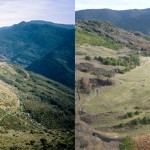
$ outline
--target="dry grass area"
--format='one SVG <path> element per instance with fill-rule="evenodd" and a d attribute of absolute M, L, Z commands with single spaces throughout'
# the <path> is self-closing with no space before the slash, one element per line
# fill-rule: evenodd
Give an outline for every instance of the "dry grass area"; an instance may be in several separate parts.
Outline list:
<path fill-rule="evenodd" d="M 125 136 L 129 136 L 127 135 L 133 136 L 147 133 L 150 129 L 150 125 L 140 125 L 132 127 L 128 126 L 129 125 L 119 128 L 114 128 L 122 123 L 127 124 L 135 119 L 141 118 L 141 119 L 145 116 L 150 117 L 150 98 L 149 100 L 150 94 L 149 90 L 150 88 L 150 73 L 149 69 L 150 65 L 150 57 L 141 57 L 141 65 L 130 71 L 124 74 L 118 74 L 111 78 L 117 83 L 115 85 L 102 87 L 100 88 L 98 94 L 94 98 L 89 100 L 90 96 L 94 95 L 95 91 L 86 96 L 83 94 L 79 95 L 86 101 L 82 104 L 82 110 L 81 119 L 90 121 L 89 126 L 94 129 L 98 131 L 102 131 L 105 133 L 111 133 L 115 132 L 119 134 Z M 120 66 L 107 66 L 102 64 L 94 60 L 90 61 L 84 60 L 85 56 L 90 56 L 92 59 L 95 56 L 112 57 L 117 58 L 121 56 L 128 56 L 132 51 L 123 49 L 116 51 L 110 49 L 97 46 L 91 46 L 85 45 L 77 48 L 76 60 L 76 64 L 82 63 L 82 62 L 86 63 L 90 63 L 94 65 L 94 67 L 107 69 L 108 71 Z M 95 143 L 93 149 L 96 148 L 96 142 L 99 148 L 109 150 L 109 147 L 111 147 L 110 150 L 114 149 L 115 150 L 119 149 L 118 147 L 119 143 L 108 143 L 93 137 L 89 131 L 82 126 L 78 126 L 76 129 L 77 139 L 78 139 L 76 147 L 79 149 L 84 149 L 88 148 L 91 144 Z M 82 72 L 78 70 L 76 72 L 76 81 L 84 77 L 93 78 L 96 77 L 88 72 Z M 149 150 L 150 148 L 146 149 L 141 149 L 142 145 L 140 143 L 140 149 L 138 144 L 140 139 L 140 137 L 135 137 L 134 141 L 136 149 L 134 150 Z M 130 118 L 124 119 L 125 114 L 128 112 L 135 112 L 138 111 L 141 113 Z M 143 135 L 141 143 L 146 143 L 145 145 L 149 146 L 149 138 L 145 139 Z M 84 146 L 87 148 L 80 148 Z"/>
<path fill-rule="evenodd" d="M 116 85 L 107 87 L 102 87 L 100 90 L 99 94 L 91 101 L 84 106 L 84 110 L 88 115 L 89 113 L 92 119 L 93 117 L 93 122 L 91 125 L 97 129 L 100 130 L 108 131 L 115 130 L 113 127 L 121 123 L 127 123 L 134 119 L 144 117 L 145 115 L 149 117 L 150 115 L 149 107 L 150 101 L 149 99 L 150 95 L 149 88 L 150 90 L 150 73 L 149 69 L 150 65 L 150 58 L 148 57 L 142 57 L 141 60 L 142 62 L 141 66 L 137 67 L 129 72 L 125 74 L 121 75 L 117 75 L 112 78 L 117 81 Z M 149 125 L 145 125 L 143 126 L 132 128 L 123 128 L 116 131 L 127 134 L 146 132 L 150 130 Z M 128 112 L 135 112 L 137 107 L 141 113 L 139 115 L 135 115 L 133 118 L 123 119 L 121 118 Z"/>
<path fill-rule="evenodd" d="M 95 69 L 96 68 L 99 68 L 107 70 L 105 71 L 110 71 L 117 68 L 117 69 L 121 69 L 125 67 L 121 66 L 109 66 L 108 64 L 107 68 L 105 64 L 104 66 L 103 64 L 99 62 L 94 60 L 90 61 L 85 60 L 85 56 L 90 56 L 93 60 L 95 56 L 112 57 L 117 58 L 123 56 L 129 56 L 127 55 L 132 54 L 132 51 L 131 50 L 127 48 L 121 49 L 117 51 L 112 50 L 101 46 L 93 46 L 87 45 L 84 45 L 76 47 L 76 64 L 85 63 L 89 63 L 93 65 Z M 82 78 L 83 77 L 85 77 L 94 78 L 95 76 L 89 73 L 82 72 L 77 69 L 75 71 L 76 76 L 75 74 L 76 81 Z"/>
<path fill-rule="evenodd" d="M 42 144 L 40 140 L 40 139 L 44 138 L 45 139 L 49 141 L 47 142 L 51 142 L 53 138 L 53 136 L 48 133 L 47 134 L 42 131 L 41 132 L 39 131 L 29 132 L 25 131 L 25 132 L 10 130 L 4 131 L 4 129 L 1 133 L 0 142 L 0 148 L 3 149 L 9 149 L 14 148 L 23 150 L 21 149 L 31 149 L 35 148 L 39 149 L 42 148 Z M 33 144 L 32 146 L 32 142 L 33 140 Z"/>
<path fill-rule="evenodd" d="M 92 135 L 92 132 L 90 131 L 90 127 L 87 126 L 85 127 L 77 123 L 76 126 L 76 144 L 75 146 L 76 150 L 82 150 L 80 149 L 85 150 L 119 150 L 119 142 L 117 141 L 110 141 L 108 142 L 104 141 L 97 137 Z"/>
<path fill-rule="evenodd" d="M 7 109 L 11 110 L 12 109 L 18 109 L 19 107 L 19 102 L 18 98 L 14 92 L 9 86 L 10 85 L 6 85 L 4 82 L 0 81 L 0 109 L 4 109 L 3 110 Z"/>
<path fill-rule="evenodd" d="M 119 140 L 117 144 L 111 140 L 107 143 L 103 137 L 115 137 L 115 135 L 120 138 L 131 137 L 134 142 L 134 146 L 135 150 L 150 150 L 150 135 L 148 134 L 150 130 L 150 123 L 149 125 L 150 116 L 150 57 L 142 57 L 145 56 L 149 56 L 149 53 L 147 49 L 149 49 L 149 41 L 145 39 L 142 35 L 138 36 L 132 33 L 119 29 L 108 24 L 99 23 L 92 21 L 82 22 L 77 22 L 77 28 L 84 30 L 87 29 L 87 31 L 103 37 L 112 37 L 113 40 L 120 43 L 125 46 L 115 49 L 114 49 L 113 45 L 106 45 L 100 46 L 95 41 L 97 38 L 91 35 L 92 38 L 90 38 L 90 34 L 84 32 L 76 34 L 81 38 L 77 41 L 76 48 L 76 81 L 85 78 L 100 78 L 105 79 L 112 78 L 110 79 L 116 83 L 109 86 L 105 86 L 97 87 L 94 91 L 92 88 L 91 93 L 86 95 L 80 92 L 81 102 L 77 103 L 76 112 L 80 115 L 77 117 L 76 132 L 76 138 L 77 142 L 76 147 L 78 149 L 87 149 L 96 150 L 98 145 L 99 150 L 115 150 L 119 149 Z M 120 73 L 116 71 L 118 69 L 123 70 L 124 66 L 116 65 L 118 66 L 105 65 L 93 57 L 112 57 L 117 59 L 125 56 L 129 56 L 131 55 L 140 55 L 141 65 L 131 69 L 126 72 L 118 74 Z M 97 74 L 93 74 L 93 69 L 97 69 Z M 144 118 L 145 118 L 149 121 L 144 124 Z M 104 73 L 112 73 L 111 76 L 106 76 L 108 75 Z M 92 99 L 91 96 L 95 94 L 93 93 L 98 93 Z M 94 131 L 98 136 L 93 136 Z M 87 67 L 88 65 L 93 67 Z M 83 36 L 85 33 L 85 37 Z M 84 67 L 86 68 L 84 71 Z"/>
<path fill-rule="evenodd" d="M 22 131 L 6 130 L 2 128 L 0 128 L 0 135 L 1 133 L 0 140 L 0 149 L 5 150 L 9 150 L 7 149 L 14 150 L 42 150 L 40 149 L 47 150 L 52 150 L 50 149 L 56 150 L 64 146 L 63 143 L 64 142 L 67 142 L 65 138 L 69 137 L 69 132 L 67 133 L 66 131 L 66 133 L 60 130 L 40 130 Z"/>
<path fill-rule="evenodd" d="M 134 150 L 150 150 L 150 134 L 146 134 L 146 135 L 137 136 L 133 138 L 133 140 Z"/>

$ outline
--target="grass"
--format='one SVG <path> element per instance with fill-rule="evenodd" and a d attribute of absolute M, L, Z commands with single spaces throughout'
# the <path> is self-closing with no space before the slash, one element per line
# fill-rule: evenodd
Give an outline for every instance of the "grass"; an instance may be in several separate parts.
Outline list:
<path fill-rule="evenodd" d="M 34 130 L 26 131 L 16 131 L 10 130 L 4 131 L 6 130 L 0 130 L 1 135 L 0 140 L 0 149 L 30 149 L 28 150 L 37 149 L 50 149 L 57 150 L 62 148 L 65 150 L 75 149 L 74 148 L 74 131 L 66 130 L 56 130 L 52 129 L 54 130 L 44 130 L 46 131 L 41 130 L 37 130 L 33 131 Z"/>
<path fill-rule="evenodd" d="M 114 77 L 112 78 L 116 80 L 116 85 L 108 87 L 102 87 L 98 95 L 85 106 L 85 111 L 89 114 L 98 114 L 94 116 L 91 117 L 96 119 L 96 121 L 92 123 L 94 127 L 104 129 L 105 126 L 108 131 L 109 129 L 114 130 L 113 127 L 121 123 L 127 123 L 137 118 L 141 118 L 142 119 L 146 114 L 149 118 L 150 115 L 148 111 L 149 107 L 149 103 L 150 91 L 149 93 L 150 85 L 149 67 L 150 65 L 150 58 L 145 58 L 143 57 L 141 58 L 142 62 L 141 66 L 137 67 L 126 74 L 120 75 Z M 143 111 L 139 115 L 135 115 L 131 118 L 125 119 L 120 119 L 128 112 L 135 112 L 137 107 L 141 109 L 138 111 Z M 127 128 L 121 131 L 125 133 L 125 132 L 136 133 L 137 129 L 139 133 L 142 129 L 143 131 L 144 132 L 150 129 L 148 127 L 144 129 L 140 126 L 141 129 L 132 128 L 134 129 L 130 130 Z"/>
<path fill-rule="evenodd" d="M 132 141 L 130 137 L 125 137 L 127 138 L 123 139 L 119 146 L 119 149 L 122 150 L 133 150 Z"/>
<path fill-rule="evenodd" d="M 123 48 L 123 46 L 115 42 L 111 39 L 109 38 L 105 38 L 89 32 L 78 29 L 76 29 L 76 44 L 79 45 L 88 44 L 94 46 L 103 46 L 111 49 L 116 50 Z"/>
<path fill-rule="evenodd" d="M 90 99 L 91 95 L 93 95 L 97 92 L 92 91 L 89 95 L 81 94 L 82 99 L 86 101 L 85 102 L 80 110 L 82 110 L 80 117 L 84 121 L 90 126 L 98 131 L 102 131 L 112 135 L 117 132 L 121 136 L 128 136 L 120 143 L 120 150 L 128 150 L 132 149 L 132 145 L 130 136 L 140 135 L 149 132 L 150 128 L 149 124 L 150 112 L 149 113 L 150 105 L 150 91 L 149 93 L 150 85 L 150 73 L 149 69 L 150 65 L 150 57 L 141 57 L 141 65 L 134 68 L 123 74 L 114 74 L 111 79 L 116 81 L 116 85 L 110 86 L 100 87 L 98 94 L 94 98 Z M 107 27 L 98 26 L 99 28 L 93 24 L 89 21 L 87 21 L 83 24 L 79 22 L 79 27 L 77 24 L 76 37 L 76 64 L 79 64 L 83 62 L 93 64 L 95 68 L 102 68 L 108 71 L 119 69 L 121 70 L 126 69 L 122 66 L 112 66 L 113 64 L 109 63 L 107 66 L 93 59 L 96 56 L 96 57 L 100 56 L 105 58 L 108 57 L 112 57 L 116 59 L 127 57 L 131 55 L 140 54 L 133 50 L 137 48 L 138 44 L 140 49 L 143 46 L 136 40 L 138 39 L 133 39 L 126 33 L 120 36 L 118 30 L 115 30 L 115 32 L 111 32 L 112 34 L 103 34 L 103 29 L 104 27 L 107 33 L 109 32 Z M 112 44 L 109 40 L 110 36 L 117 41 L 126 40 L 126 48 L 121 47 L 117 49 L 113 48 Z M 78 148 L 81 143 L 83 146 L 87 146 L 84 141 L 79 140 L 89 136 L 83 136 L 85 131 L 87 135 L 89 133 L 85 130 L 82 131 L 82 137 L 80 132 L 83 130 L 77 130 L 77 135 L 81 135 L 77 138 Z M 96 78 L 98 77 L 88 73 L 84 73 L 77 70 L 76 77 L 77 80 L 83 77 L 92 78 Z M 85 56 L 90 56 L 92 59 L 89 61 L 85 60 Z M 137 145 L 140 146 L 140 138 L 136 142 Z M 150 144 L 145 144 L 147 140 L 145 140 L 143 144 L 148 145 Z M 106 44 L 107 40 L 110 44 Z M 101 76 L 99 77 L 105 78 L 105 76 Z M 143 119 L 146 115 L 147 119 Z M 80 30 L 81 27 L 84 30 Z M 113 34 L 116 32 L 118 32 L 117 34 Z M 103 36 L 101 38 L 101 32 Z M 136 43 L 132 43 L 133 40 Z M 86 140 L 87 143 L 90 140 Z M 142 146 L 139 148 L 142 149 Z"/>

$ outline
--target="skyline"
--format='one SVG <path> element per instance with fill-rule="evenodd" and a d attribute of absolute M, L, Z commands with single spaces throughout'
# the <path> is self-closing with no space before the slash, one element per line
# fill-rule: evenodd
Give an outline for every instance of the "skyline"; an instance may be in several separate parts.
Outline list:
<path fill-rule="evenodd" d="M 78 11 L 76 10 L 92 9 L 102 9 L 106 8 L 115 10 L 119 10 L 136 9 L 143 9 L 150 8 L 150 1 L 142 0 L 144 1 L 134 0 L 120 0 L 122 1 L 118 0 L 92 0 L 92 2 L 87 0 L 76 0 L 75 5 L 76 5 L 75 10 Z"/>
<path fill-rule="evenodd" d="M 39 20 L 50 21 L 55 23 L 68 24 L 73 24 L 75 23 L 74 14 L 75 7 L 74 0 L 50 0 L 35 0 L 37 1 L 29 0 L 6 0 L 4 1 L 0 0 L 0 21 L 0 27 L 9 26 L 19 23 L 23 21 Z"/>

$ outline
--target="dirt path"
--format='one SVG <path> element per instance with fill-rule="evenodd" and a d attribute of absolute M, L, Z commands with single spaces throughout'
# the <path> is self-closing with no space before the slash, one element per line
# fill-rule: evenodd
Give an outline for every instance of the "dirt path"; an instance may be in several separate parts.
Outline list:
<path fill-rule="evenodd" d="M 110 142 L 109 144 L 111 144 L 111 142 L 115 142 L 117 142 L 112 145 L 116 145 L 118 146 L 119 141 L 123 139 L 124 138 L 119 135 L 120 134 L 114 133 L 105 133 L 94 129 L 86 123 L 85 122 L 81 120 L 80 114 L 83 110 L 84 104 L 85 106 L 87 102 L 91 101 L 96 97 L 98 93 L 96 91 L 96 90 L 94 91 L 92 96 L 85 99 L 80 98 L 77 102 L 76 105 L 76 122 L 90 134 L 87 134 L 86 137 L 87 141 L 88 139 L 88 145 L 87 150 L 89 149 L 90 150 L 109 150 L 109 145 L 105 143 L 106 142 Z M 93 141 L 93 137 L 96 141 L 99 141 L 95 143 L 91 142 Z M 113 150 L 113 147 L 112 146 L 110 150 Z M 116 150 L 116 148 L 114 148 L 114 150 Z M 103 142 L 104 141 L 104 144 Z"/>
<path fill-rule="evenodd" d="M 120 102 L 122 104 L 125 97 L 125 101 L 128 95 L 133 93 L 129 92 L 133 90 L 131 89 L 136 89 L 139 94 L 138 90 L 140 90 L 141 94 L 145 94 L 144 92 L 148 90 L 150 86 L 149 87 L 150 77 L 150 72 L 149 68 L 150 64 L 150 58 L 146 57 L 141 57 L 141 66 L 139 66 L 127 73 L 123 75 L 118 75 L 114 77 L 118 84 L 120 85 L 120 84 L 124 85 L 125 82 L 129 88 L 125 91 L 126 92 L 121 93 L 122 98 Z M 79 101 L 76 104 L 76 122 L 78 122 L 84 129 L 88 131 L 88 140 L 91 140 L 89 145 L 94 147 L 92 148 L 95 150 L 96 150 L 96 144 L 91 142 L 92 141 L 91 138 L 92 137 L 99 139 L 99 143 L 105 142 L 103 143 L 114 142 L 119 142 L 123 137 L 116 133 L 107 133 L 96 130 L 94 128 L 82 121 L 81 116 L 81 112 L 84 112 L 84 109 L 86 105 L 90 102 L 92 102 L 94 106 L 96 105 L 92 101 L 97 98 L 96 97 L 97 95 L 95 90 L 92 95 L 90 97 L 84 98 L 81 97 Z M 141 101 L 139 98 L 139 101 L 140 106 L 147 108 L 148 106 L 148 102 L 147 100 L 149 96 L 149 94 L 147 91 L 147 96 L 143 95 L 145 96 L 145 99 L 142 98 Z M 102 149 L 103 150 L 107 150 L 109 149 L 108 146 L 104 146 L 105 145 L 104 143 L 102 148 L 99 145 L 99 149 L 98 150 Z M 149 146 L 150 144 L 144 144 L 150 142 L 145 140 L 146 139 L 143 135 L 143 144 Z M 140 138 L 135 138 L 136 140 L 135 141 L 138 146 L 136 146 L 141 148 L 141 146 L 142 144 L 138 145 L 139 141 Z M 120 96 L 115 98 L 115 102 L 117 102 L 118 103 L 120 99 Z M 118 86 L 120 91 L 120 87 L 121 87 L 123 90 L 125 86 Z M 132 102 L 133 106 L 135 105 Z M 141 102 L 143 103 L 140 104 L 140 101 Z M 148 136 L 148 140 L 149 138 L 150 136 Z M 118 88 L 115 89 L 118 90 Z M 115 90 L 111 91 L 114 92 L 114 91 Z M 116 94 L 118 92 L 117 90 Z M 94 107 L 97 108 L 99 108 L 98 107 Z"/>

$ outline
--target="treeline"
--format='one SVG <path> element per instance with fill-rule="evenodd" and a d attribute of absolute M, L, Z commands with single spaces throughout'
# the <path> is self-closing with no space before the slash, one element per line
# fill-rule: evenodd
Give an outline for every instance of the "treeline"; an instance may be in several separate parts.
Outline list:
<path fill-rule="evenodd" d="M 132 55 L 130 56 L 121 58 L 105 57 L 100 56 L 96 57 L 95 55 L 94 60 L 100 61 L 101 63 L 105 65 L 119 66 L 123 66 L 126 68 L 122 69 L 115 69 L 115 72 L 118 73 L 123 74 L 127 72 L 128 72 L 133 69 L 137 66 L 140 66 L 140 58 L 136 55 Z M 90 61 L 93 59 L 89 56 L 85 56 L 85 60 Z"/>
<path fill-rule="evenodd" d="M 115 127 L 120 128 L 131 126 L 135 127 L 134 126 L 142 125 L 146 125 L 150 124 L 150 118 L 149 118 L 145 116 L 142 118 L 137 118 L 133 120 L 130 121 L 130 122 L 123 124 L 125 123 L 121 123 L 117 126 Z M 130 116 L 130 118 L 131 118 L 131 117 Z"/>
<path fill-rule="evenodd" d="M 122 58 L 118 58 L 118 59 L 111 57 L 104 57 L 100 56 L 98 57 L 94 57 L 94 59 L 99 61 L 106 65 L 121 66 L 131 67 L 132 65 L 132 67 L 135 66 L 139 66 L 140 64 L 140 60 L 138 56 L 132 56 L 134 55 Z"/>

